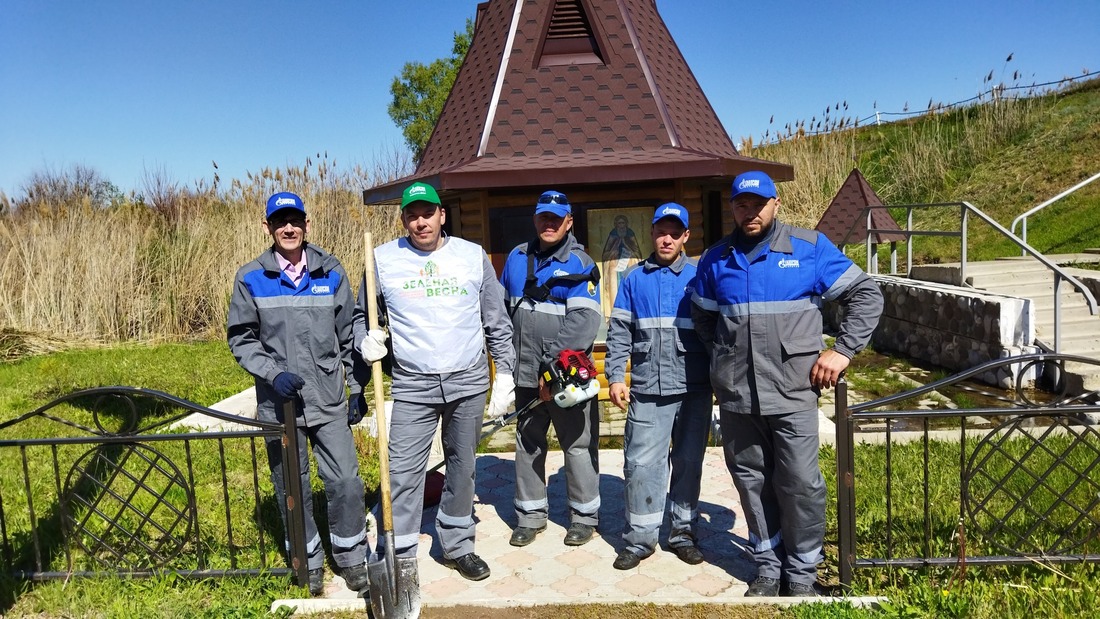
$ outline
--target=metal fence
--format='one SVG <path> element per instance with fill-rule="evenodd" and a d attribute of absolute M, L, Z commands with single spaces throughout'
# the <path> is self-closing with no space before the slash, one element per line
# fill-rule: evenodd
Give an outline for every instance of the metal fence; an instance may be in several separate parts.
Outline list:
<path fill-rule="evenodd" d="M 1055 354 L 1035 354 L 997 360 L 903 393 L 849 406 L 846 381 L 836 388 L 837 508 L 840 581 L 849 586 L 856 568 L 953 566 L 964 573 L 967 565 L 1000 565 L 1037 563 L 1100 562 L 1100 433 L 1090 418 L 1100 412 L 1096 392 L 1068 394 L 1065 379 L 1067 365 L 1100 367 L 1097 359 Z M 1004 394 L 976 387 L 968 380 L 1007 366 L 1015 366 L 1015 388 Z M 1029 388 L 1023 377 L 1037 375 L 1049 383 L 1042 392 Z M 950 395 L 948 407 L 930 407 L 932 393 Z M 861 452 L 861 469 L 856 468 L 856 451 Z"/>
<path fill-rule="evenodd" d="M 285 457 L 298 450 L 293 403 L 283 406 L 285 425 L 222 413 L 158 391 L 125 387 L 104 387 L 74 392 L 0 425 L 0 570 L 17 579 L 41 580 L 113 574 L 137 577 L 169 572 L 188 577 L 272 574 L 295 576 L 300 585 L 308 580 L 297 457 Z M 282 447 L 289 530 L 286 535 L 269 476 L 265 443 L 269 440 Z M 227 424 L 222 431 L 198 432 L 181 424 L 192 413 L 202 413 Z"/>

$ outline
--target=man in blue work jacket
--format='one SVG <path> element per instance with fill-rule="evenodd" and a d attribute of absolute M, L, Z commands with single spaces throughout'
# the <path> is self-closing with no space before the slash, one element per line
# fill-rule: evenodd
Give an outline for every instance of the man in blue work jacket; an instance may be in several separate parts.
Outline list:
<path fill-rule="evenodd" d="M 269 197 L 262 227 L 273 239 L 272 247 L 238 270 L 230 303 L 227 330 L 229 346 L 239 365 L 255 377 L 259 419 L 282 422 L 282 401 L 291 400 L 298 402 L 298 439 L 310 593 L 322 594 L 324 553 L 314 516 L 306 440 L 311 443 L 326 495 L 332 553 L 350 590 L 367 587 L 364 487 L 358 472 L 358 458 L 349 424 L 359 423 L 364 407 L 361 387 L 352 374 L 352 349 L 354 300 L 344 268 L 336 258 L 319 247 L 305 242 L 311 228 L 301 197 L 285 191 Z M 266 442 L 269 465 L 280 509 L 286 524 L 281 442 L 275 438 Z M 350 400 L 345 393 L 345 383 L 352 393 Z"/>
<path fill-rule="evenodd" d="M 699 265 L 692 312 L 696 331 L 710 351 L 710 378 L 720 406 L 722 439 L 727 463 L 740 496 L 749 530 L 750 551 L 758 568 L 758 576 L 749 586 L 746 596 L 816 596 L 816 564 L 821 560 L 825 522 L 826 488 L 819 468 L 818 399 L 821 388 L 833 387 L 856 353 L 865 347 L 880 317 L 883 301 L 877 284 L 820 233 L 784 224 L 775 218 L 780 205 L 773 180 L 763 172 L 752 170 L 734 178 L 731 199 L 735 231 L 704 253 Z M 824 350 L 821 301 L 836 301 L 846 308 L 834 346 Z"/>
<path fill-rule="evenodd" d="M 516 433 L 516 486 L 514 504 L 518 520 L 509 542 L 514 546 L 528 546 L 547 525 L 548 507 L 545 474 L 545 459 L 548 448 L 547 433 L 552 422 L 564 455 L 571 523 L 563 542 L 574 547 L 589 542 L 597 526 L 600 503 L 598 460 L 598 414 L 596 398 L 564 409 L 551 402 L 540 373 L 564 350 L 578 350 L 590 355 L 602 316 L 600 300 L 599 271 L 572 234 L 572 208 L 564 193 L 546 190 L 537 201 L 534 218 L 537 239 L 513 248 L 504 265 L 501 281 L 505 289 L 513 326 L 513 340 L 516 353 L 515 399 L 522 404 L 538 397 L 545 401 L 519 418 Z"/>
<path fill-rule="evenodd" d="M 708 375 L 708 359 L 691 321 L 691 300 L 697 266 L 681 251 L 690 236 L 687 209 L 677 203 L 667 203 L 657 208 L 651 224 L 654 253 L 626 273 L 618 289 L 610 319 L 605 366 L 611 402 L 628 412 L 624 438 L 624 472 L 627 515 L 623 538 L 626 543 L 612 565 L 619 570 L 632 569 L 655 551 L 668 500 L 670 525 L 668 544 L 680 559 L 690 564 L 702 563 L 704 557 L 694 542 L 702 467 L 711 416 L 712 398 Z M 630 388 L 624 383 L 628 358 L 632 363 Z"/>

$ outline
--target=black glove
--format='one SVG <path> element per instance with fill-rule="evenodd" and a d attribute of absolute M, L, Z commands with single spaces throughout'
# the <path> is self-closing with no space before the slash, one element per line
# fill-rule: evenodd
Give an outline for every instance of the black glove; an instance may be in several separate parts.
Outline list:
<path fill-rule="evenodd" d="M 363 418 L 366 407 L 366 403 L 365 398 L 362 392 L 353 392 L 348 399 L 348 426 L 357 425 Z"/>
<path fill-rule="evenodd" d="M 275 390 L 280 396 L 286 399 L 290 399 L 296 396 L 299 389 L 301 389 L 305 384 L 304 380 L 298 375 L 288 372 L 282 372 L 276 376 L 272 383 Z"/>

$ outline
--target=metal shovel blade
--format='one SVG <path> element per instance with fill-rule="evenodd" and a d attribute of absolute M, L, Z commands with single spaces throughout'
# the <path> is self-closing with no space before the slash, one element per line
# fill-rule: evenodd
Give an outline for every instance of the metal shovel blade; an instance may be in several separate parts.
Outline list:
<path fill-rule="evenodd" d="M 384 533 L 386 549 L 382 557 L 367 563 L 370 601 L 373 617 L 377 619 L 416 619 L 420 616 L 421 600 L 419 585 L 417 558 L 395 558 L 393 551 L 393 531 Z"/>
<path fill-rule="evenodd" d="M 394 617 L 402 618 L 419 618 L 421 607 L 421 594 L 419 585 L 418 562 L 416 558 L 397 558 L 396 563 L 397 572 L 396 583 L 396 592 L 394 610 Z"/>
<path fill-rule="evenodd" d="M 378 560 L 369 561 L 367 565 L 369 589 L 369 596 L 372 614 L 375 619 L 387 619 L 391 617 L 395 617 L 394 608 L 396 585 L 394 567 L 392 563 L 392 554 L 387 553 Z"/>

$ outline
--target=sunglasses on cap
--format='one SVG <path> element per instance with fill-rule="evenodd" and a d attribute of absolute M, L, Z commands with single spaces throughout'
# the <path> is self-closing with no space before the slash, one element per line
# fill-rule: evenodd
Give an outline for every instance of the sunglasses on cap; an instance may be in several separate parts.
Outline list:
<path fill-rule="evenodd" d="M 566 206 L 570 206 L 565 194 L 552 194 L 540 196 L 537 203 L 540 204 L 556 204 Z"/>

